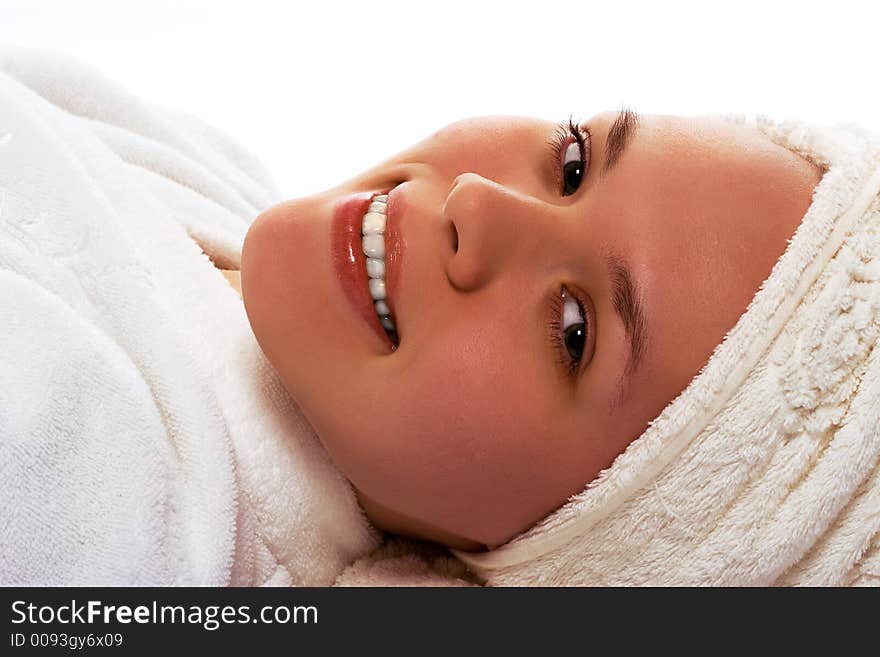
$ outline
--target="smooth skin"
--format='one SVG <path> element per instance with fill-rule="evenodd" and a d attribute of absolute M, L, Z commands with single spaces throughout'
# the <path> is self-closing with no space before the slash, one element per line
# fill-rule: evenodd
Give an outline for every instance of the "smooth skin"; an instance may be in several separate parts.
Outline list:
<path fill-rule="evenodd" d="M 470 550 L 498 547 L 558 508 L 604 470 L 690 382 L 746 308 L 799 225 L 823 172 L 753 129 L 709 117 L 641 116 L 637 132 L 613 169 L 603 176 L 604 145 L 618 112 L 606 112 L 582 124 L 590 131 L 588 168 L 576 192 L 563 197 L 559 181 L 563 161 L 549 157 L 556 122 L 500 115 L 458 121 L 335 189 L 268 208 L 249 228 L 242 254 L 241 289 L 248 317 L 258 342 L 343 474 L 351 481 L 369 518 L 381 529 Z M 401 346 L 390 354 L 347 304 L 329 259 L 331 204 L 342 195 L 382 189 L 401 182 L 397 219 L 407 244 L 395 311 Z M 644 309 L 645 343 L 640 363 L 631 373 L 628 333 L 617 312 L 608 264 L 611 252 L 628 263 Z M 564 362 L 573 352 L 550 341 L 553 299 L 564 287 L 585 302 L 587 338 L 577 376 L 569 376 Z"/>

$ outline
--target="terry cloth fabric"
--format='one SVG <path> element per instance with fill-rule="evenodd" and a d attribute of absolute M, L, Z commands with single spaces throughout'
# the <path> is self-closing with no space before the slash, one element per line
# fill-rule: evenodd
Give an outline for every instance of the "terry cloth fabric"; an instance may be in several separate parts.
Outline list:
<path fill-rule="evenodd" d="M 307 422 L 258 348 L 241 301 L 216 267 L 237 268 L 244 235 L 258 213 L 281 199 L 261 165 L 229 138 L 194 117 L 146 103 L 87 66 L 57 53 L 8 48 L 0 53 L 0 525 L 0 585 L 327 585 L 378 544 L 379 535 L 365 520 L 348 482 L 336 471 Z"/>
<path fill-rule="evenodd" d="M 479 582 L 472 573 L 467 572 L 465 565 L 449 554 L 447 549 L 439 545 L 397 536 L 389 536 L 378 549 L 356 561 L 345 569 L 333 585 L 341 587 L 459 587 L 478 586 Z"/>
<path fill-rule="evenodd" d="M 854 126 L 819 127 L 764 117 L 724 116 L 727 120 L 755 125 L 772 140 L 817 163 L 825 172 L 799 228 L 747 309 L 692 382 L 607 469 L 557 511 L 498 549 L 483 553 L 454 552 L 491 585 L 880 585 L 880 348 L 880 137 Z"/>

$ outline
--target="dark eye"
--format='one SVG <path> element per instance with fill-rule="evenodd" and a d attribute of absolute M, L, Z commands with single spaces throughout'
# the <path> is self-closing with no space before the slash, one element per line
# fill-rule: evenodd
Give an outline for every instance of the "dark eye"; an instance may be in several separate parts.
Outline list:
<path fill-rule="evenodd" d="M 554 155 L 554 168 L 561 173 L 559 183 L 562 196 L 567 196 L 575 193 L 579 188 L 589 166 L 589 156 L 590 134 L 587 128 L 581 129 L 570 119 L 567 124 L 560 124 L 555 132 Z"/>
<path fill-rule="evenodd" d="M 557 361 L 562 365 L 565 372 L 574 377 L 580 368 L 589 335 L 587 323 L 587 316 L 582 302 L 563 285 L 558 294 L 554 294 L 551 301 L 553 311 L 549 323 L 549 336 L 557 355 Z"/>
<path fill-rule="evenodd" d="M 577 298 L 573 296 L 563 287 L 561 296 L 563 301 L 563 310 L 561 320 L 561 326 L 564 337 L 564 344 L 570 356 L 575 363 L 579 363 L 582 357 L 586 340 L 586 327 L 583 308 Z"/>
<path fill-rule="evenodd" d="M 570 143 L 566 149 L 565 155 L 563 159 L 562 169 L 563 175 L 563 195 L 569 195 L 575 193 L 580 186 L 585 170 L 585 162 L 579 142 L 575 141 Z"/>

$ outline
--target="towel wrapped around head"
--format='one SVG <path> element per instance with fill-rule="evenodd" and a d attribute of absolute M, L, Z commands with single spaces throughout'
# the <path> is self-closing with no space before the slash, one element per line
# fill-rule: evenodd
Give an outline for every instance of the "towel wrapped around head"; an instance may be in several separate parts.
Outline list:
<path fill-rule="evenodd" d="M 730 121 L 753 124 L 771 139 L 814 162 L 825 171 L 808 210 L 788 246 L 742 316 L 691 383 L 606 470 L 556 512 L 499 548 L 483 553 L 454 552 L 491 585 L 880 585 L 880 348 L 880 137 L 854 126 L 812 127 L 799 122 L 727 116 Z"/>

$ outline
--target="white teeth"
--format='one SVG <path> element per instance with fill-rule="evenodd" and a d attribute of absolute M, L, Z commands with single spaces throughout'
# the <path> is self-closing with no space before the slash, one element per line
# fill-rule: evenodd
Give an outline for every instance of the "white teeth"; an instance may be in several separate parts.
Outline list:
<path fill-rule="evenodd" d="M 363 217 L 362 226 L 362 235 L 371 235 L 384 234 L 386 222 L 386 218 L 384 214 L 375 212 L 369 212 Z"/>
<path fill-rule="evenodd" d="M 364 235 L 362 241 L 362 249 L 365 255 L 371 258 L 384 258 L 385 253 L 384 234 L 375 234 L 373 235 Z"/>
<path fill-rule="evenodd" d="M 387 195 L 380 195 L 373 198 L 362 221 L 362 250 L 367 257 L 366 262 L 366 267 L 369 277 L 369 289 L 374 302 L 374 307 L 382 325 L 388 333 L 393 333 L 392 341 L 396 341 L 396 327 L 389 308 L 386 302 L 385 275 L 386 271 L 385 262 L 385 250 L 384 235 L 387 221 L 386 217 Z"/>
<path fill-rule="evenodd" d="M 368 274 L 371 278 L 385 278 L 385 264 L 384 259 L 372 258 L 366 258 L 366 267 Z"/>
<path fill-rule="evenodd" d="M 369 278 L 369 286 L 370 292 L 374 300 L 383 300 L 386 298 L 385 289 L 385 283 L 383 279 L 375 278 Z"/>

